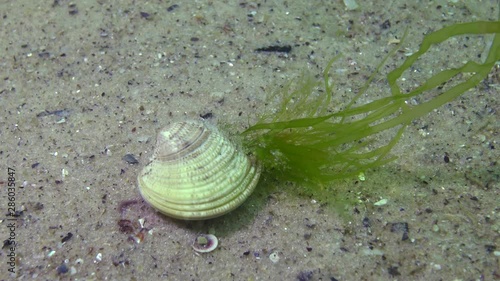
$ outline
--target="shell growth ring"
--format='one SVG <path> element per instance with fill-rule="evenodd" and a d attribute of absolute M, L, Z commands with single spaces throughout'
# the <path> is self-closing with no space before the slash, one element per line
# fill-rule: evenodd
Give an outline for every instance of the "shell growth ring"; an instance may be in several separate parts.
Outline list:
<path fill-rule="evenodd" d="M 184 121 L 171 124 L 166 127 L 159 133 L 151 161 L 145 166 L 138 176 L 138 184 L 141 195 L 150 205 L 162 213 L 173 218 L 188 220 L 200 220 L 214 218 L 232 211 L 244 202 L 252 192 L 257 184 L 260 176 L 261 170 L 260 166 L 233 143 L 214 126 L 198 121 Z"/>

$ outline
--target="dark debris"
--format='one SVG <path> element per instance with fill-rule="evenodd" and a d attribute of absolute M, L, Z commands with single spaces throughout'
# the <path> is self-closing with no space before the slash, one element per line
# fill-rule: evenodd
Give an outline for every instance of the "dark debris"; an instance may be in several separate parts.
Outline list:
<path fill-rule="evenodd" d="M 62 263 L 64 264 L 59 265 L 56 269 L 58 274 L 64 274 L 68 272 L 69 270 L 67 266 L 65 265 L 67 264 Z"/>
<path fill-rule="evenodd" d="M 409 232 L 409 226 L 407 222 L 397 222 L 395 223 L 391 223 L 391 232 L 403 232 L 401 233 Z"/>
<path fill-rule="evenodd" d="M 271 45 L 273 46 L 269 46 L 255 49 L 256 52 L 272 52 L 287 53 L 291 52 L 292 48 L 290 45 L 285 45 L 281 46 L 277 45 Z"/>
<path fill-rule="evenodd" d="M 35 211 L 39 211 L 43 209 L 44 209 L 44 204 L 40 202 L 36 202 L 33 207 L 33 208 Z"/>
<path fill-rule="evenodd" d="M 55 115 L 59 117 L 69 117 L 71 111 L 67 109 L 60 109 L 62 110 L 58 110 L 50 111 L 46 110 L 37 114 L 36 116 L 39 117 L 43 117 L 51 115 Z"/>
<path fill-rule="evenodd" d="M 130 260 L 122 253 L 118 256 L 113 256 L 112 258 L 112 262 L 114 266 L 123 265 L 128 265 L 130 264 Z"/>
<path fill-rule="evenodd" d="M 389 19 L 386 20 L 380 25 L 381 29 L 387 29 L 391 27 L 391 23 Z"/>
<path fill-rule="evenodd" d="M 122 219 L 118 221 L 118 224 L 120 232 L 128 234 L 133 233 L 135 230 L 135 228 L 133 224 L 130 220 L 124 219 Z"/>
<path fill-rule="evenodd" d="M 123 160 L 128 163 L 131 164 L 138 164 L 139 162 L 136 157 L 132 154 L 127 154 L 123 156 L 122 160 Z"/>
<path fill-rule="evenodd" d="M 152 17 L 153 16 L 149 13 L 145 12 L 140 12 L 141 18 L 143 18 L 147 20 L 151 19 Z"/>
<path fill-rule="evenodd" d="M 73 236 L 74 235 L 70 232 L 68 232 L 67 235 L 62 238 L 61 243 L 64 243 L 70 240 Z"/>
<path fill-rule="evenodd" d="M 362 223 L 364 227 L 368 227 L 367 228 L 371 226 L 370 219 L 368 217 L 364 217 Z"/>
<path fill-rule="evenodd" d="M 12 244 L 12 246 L 16 246 L 15 245 L 14 241 L 12 241 L 8 239 L 4 240 L 3 243 L 2 249 L 4 249 L 9 248 Z"/>
<path fill-rule="evenodd" d="M 399 276 L 402 274 L 398 271 L 398 267 L 394 266 L 392 266 L 388 268 L 388 272 L 392 277 Z"/>
<path fill-rule="evenodd" d="M 50 52 L 42 52 L 38 53 L 39 58 L 50 58 L 51 55 Z"/>
<path fill-rule="evenodd" d="M 213 117 L 213 113 L 211 112 L 207 112 L 209 113 L 202 114 L 199 116 L 203 119 L 208 119 Z"/>
<path fill-rule="evenodd" d="M 10 212 L 5 215 L 9 216 L 14 217 L 19 217 L 23 216 L 24 212 L 23 210 L 16 210 L 16 211 L 12 213 L 13 212 Z"/>
<path fill-rule="evenodd" d="M 179 7 L 179 5 L 175 4 L 172 5 L 167 8 L 168 13 L 169 12 L 171 12 L 175 9 Z"/>
<path fill-rule="evenodd" d="M 445 163 L 449 163 L 450 161 L 449 157 L 447 153 L 446 152 L 443 158 L 443 159 Z"/>
<path fill-rule="evenodd" d="M 311 271 L 302 271 L 297 274 L 297 280 L 302 281 L 307 281 L 311 280 L 313 276 L 313 272 Z"/>
<path fill-rule="evenodd" d="M 77 7 L 76 4 L 73 3 L 69 5 L 69 8 L 68 13 L 71 15 L 75 15 L 79 13 L 77 12 L 79 12 Z"/>
<path fill-rule="evenodd" d="M 496 246 L 494 245 L 485 245 L 485 248 L 488 253 L 491 253 L 495 251 L 496 250 Z"/>
<path fill-rule="evenodd" d="M 409 226 L 407 222 L 397 222 L 391 224 L 391 232 L 402 233 L 402 240 L 404 241 L 409 239 Z"/>

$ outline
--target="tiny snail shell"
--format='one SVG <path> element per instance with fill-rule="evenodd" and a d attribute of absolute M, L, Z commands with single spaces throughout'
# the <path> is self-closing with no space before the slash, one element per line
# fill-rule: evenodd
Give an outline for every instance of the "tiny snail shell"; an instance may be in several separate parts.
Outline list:
<path fill-rule="evenodd" d="M 141 195 L 150 205 L 162 213 L 173 218 L 188 220 L 200 220 L 214 218 L 232 211 L 244 202 L 252 192 L 257 184 L 260 176 L 261 170 L 260 166 L 233 143 L 214 126 L 200 121 L 185 121 L 170 124 L 159 133 L 151 161 L 145 166 L 138 176 L 138 184 Z"/>
<path fill-rule="evenodd" d="M 211 234 L 200 234 L 195 240 L 192 245 L 192 247 L 196 252 L 203 253 L 207 253 L 212 251 L 216 249 L 218 245 L 218 240 L 216 236 Z"/>

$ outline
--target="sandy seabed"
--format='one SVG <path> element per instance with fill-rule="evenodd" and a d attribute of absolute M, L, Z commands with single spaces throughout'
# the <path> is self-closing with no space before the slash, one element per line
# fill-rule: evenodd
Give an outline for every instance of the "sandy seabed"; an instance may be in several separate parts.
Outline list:
<path fill-rule="evenodd" d="M 499 69 L 493 70 L 489 78 L 457 99 L 412 122 L 393 152 L 399 159 L 367 173 L 363 183 L 356 178 L 332 183 L 349 187 L 361 202 L 341 216 L 319 198 L 297 194 L 289 183 L 265 180 L 247 202 L 230 214 L 209 221 L 185 222 L 161 216 L 140 200 L 136 182 L 137 173 L 150 157 L 158 129 L 174 121 L 204 117 L 215 124 L 224 123 L 241 132 L 270 108 L 265 98 L 276 88 L 306 71 L 319 76 L 333 55 L 342 54 L 331 70 L 336 94 L 332 101 L 340 104 L 349 100 L 407 29 L 409 34 L 400 51 L 382 68 L 382 75 L 373 83 L 363 100 L 369 102 L 390 92 L 383 75 L 401 64 L 406 55 L 416 50 L 425 34 L 454 23 L 481 20 L 497 20 L 498 1 L 358 1 L 360 8 L 348 11 L 342 1 L 101 1 L 0 1 L 1 25 L 0 139 L 1 223 L 0 280 L 444 280 L 500 280 L 499 155 Z M 491 36 L 462 36 L 439 45 L 420 60 L 400 84 L 409 90 L 437 71 L 485 56 Z M 214 233 L 219 239 L 219 247 L 211 253 L 198 254 L 190 247 L 199 233 Z M 290 52 L 255 52 L 270 46 L 291 46 Z"/>

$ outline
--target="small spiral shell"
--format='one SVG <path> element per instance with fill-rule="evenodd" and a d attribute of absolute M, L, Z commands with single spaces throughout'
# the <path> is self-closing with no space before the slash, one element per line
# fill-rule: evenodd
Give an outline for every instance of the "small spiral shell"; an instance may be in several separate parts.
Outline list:
<path fill-rule="evenodd" d="M 208 219 L 220 216 L 233 210 L 243 203 L 253 191 L 258 182 L 261 170 L 259 165 L 245 154 L 215 127 L 200 121 L 186 121 L 170 124 L 159 133 L 151 161 L 145 166 L 138 176 L 138 184 L 141 195 L 149 204 L 162 213 L 171 217 L 187 220 L 199 220 Z"/>

